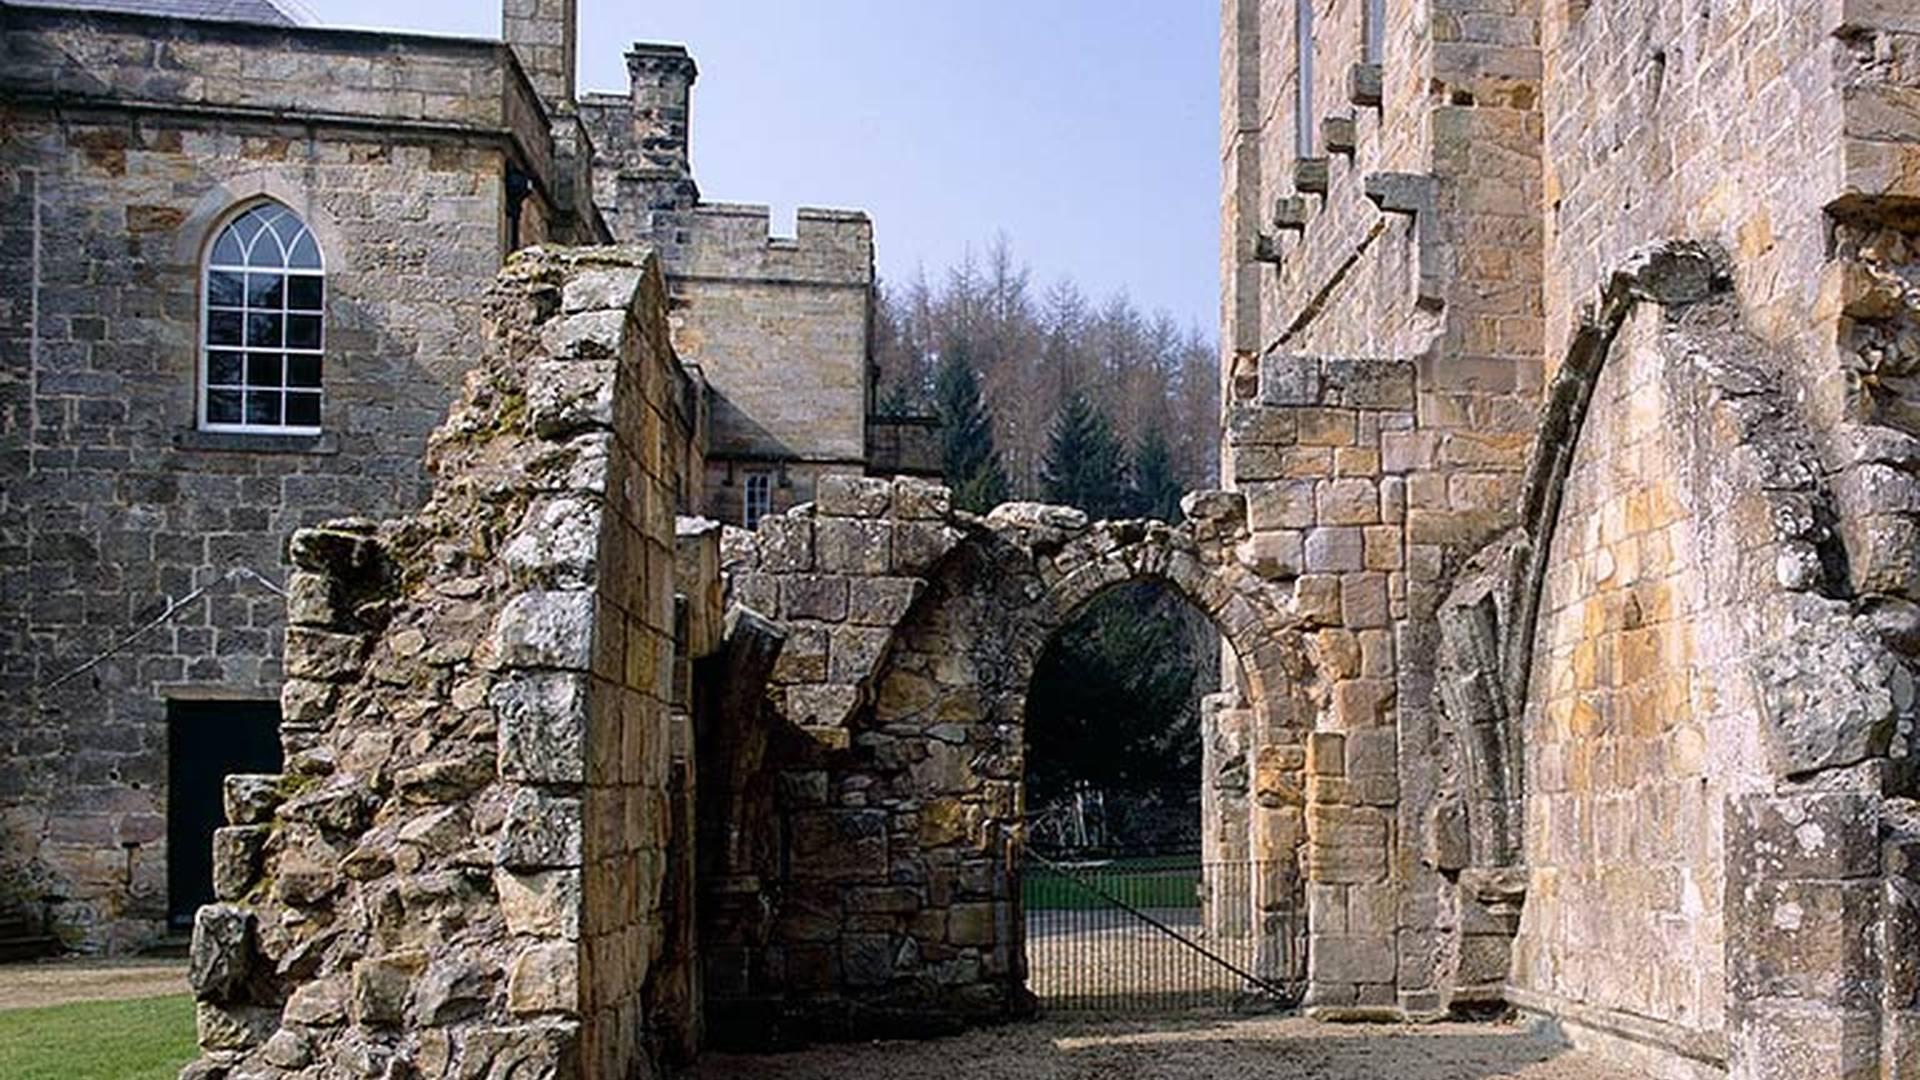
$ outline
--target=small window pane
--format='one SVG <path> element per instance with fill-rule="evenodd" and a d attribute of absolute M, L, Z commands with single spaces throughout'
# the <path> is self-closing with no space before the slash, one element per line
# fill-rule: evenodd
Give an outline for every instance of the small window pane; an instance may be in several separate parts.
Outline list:
<path fill-rule="evenodd" d="M 242 422 L 242 393 L 236 390 L 211 390 L 207 396 L 207 409 L 206 418 L 209 423 L 226 424 L 236 424 Z"/>
<path fill-rule="evenodd" d="M 282 364 L 280 355 L 272 353 L 249 353 L 247 357 L 247 385 L 254 387 L 272 387 L 277 388 L 282 385 Z"/>
<path fill-rule="evenodd" d="M 294 275 L 287 280 L 287 305 L 289 309 L 299 311 L 323 311 L 323 279 L 317 276 L 303 275 Z"/>
<path fill-rule="evenodd" d="M 287 317 L 286 330 L 286 345 L 290 348 L 318 349 L 321 344 L 321 318 L 316 315 L 293 315 Z"/>
<path fill-rule="evenodd" d="M 234 221 L 231 227 L 232 233 L 237 236 L 242 247 L 250 245 L 263 227 L 260 211 L 256 208 L 243 214 Z"/>
<path fill-rule="evenodd" d="M 250 347 L 265 347 L 276 348 L 281 346 L 283 341 L 283 321 L 280 315 L 250 312 L 247 317 L 247 339 L 246 344 Z"/>
<path fill-rule="evenodd" d="M 285 423 L 290 426 L 318 427 L 320 422 L 320 393 L 288 393 L 286 397 L 285 412 Z"/>
<path fill-rule="evenodd" d="M 316 355 L 307 355 L 293 354 L 286 357 L 287 386 L 291 387 L 316 388 L 321 387 L 321 358 Z"/>
<path fill-rule="evenodd" d="M 250 424 L 276 426 L 281 425 L 281 394 L 277 391 L 248 391 L 246 395 L 246 422 Z"/>
<path fill-rule="evenodd" d="M 249 307 L 277 309 L 282 308 L 285 294 L 285 277 L 279 274 L 249 273 L 247 277 L 247 303 Z"/>
<path fill-rule="evenodd" d="M 208 314 L 208 343 L 212 345 L 224 345 L 237 346 L 241 344 L 242 316 L 237 312 L 223 312 L 215 311 Z"/>
<path fill-rule="evenodd" d="M 303 230 L 298 238 L 293 244 L 286 264 L 291 268 L 319 270 L 322 266 L 318 249 L 310 233 Z"/>
<path fill-rule="evenodd" d="M 277 236 L 270 230 L 265 230 L 256 240 L 250 252 L 247 265 L 251 267 L 280 268 L 287 266 L 285 253 Z"/>
<path fill-rule="evenodd" d="M 237 266 L 244 264 L 244 251 L 236 232 L 230 228 L 222 234 L 216 244 L 210 257 L 212 265 Z"/>
<path fill-rule="evenodd" d="M 228 351 L 211 351 L 208 357 L 207 381 L 209 385 L 224 386 L 236 386 L 241 384 L 242 364 L 242 354 Z"/>
<path fill-rule="evenodd" d="M 243 296 L 241 275 L 213 270 L 208 276 L 208 304 L 215 306 L 237 307 L 241 305 Z"/>

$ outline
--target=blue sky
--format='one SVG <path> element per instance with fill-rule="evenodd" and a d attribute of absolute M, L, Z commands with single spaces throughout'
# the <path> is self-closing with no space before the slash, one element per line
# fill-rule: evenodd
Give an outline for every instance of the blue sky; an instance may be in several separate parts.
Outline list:
<path fill-rule="evenodd" d="M 923 265 L 934 274 L 1004 231 L 1041 286 L 1064 274 L 1098 297 L 1123 289 L 1144 309 L 1161 309 L 1213 336 L 1218 312 L 1217 2 L 1198 0 L 582 0 L 581 88 L 623 90 L 625 45 L 638 39 L 685 42 L 699 62 L 693 133 L 696 176 L 708 200 L 772 203 L 777 231 L 788 232 L 795 205 L 862 208 L 875 215 L 882 276 L 901 281 Z M 300 0 L 324 23 L 498 37 L 498 4 L 491 0 Z"/>

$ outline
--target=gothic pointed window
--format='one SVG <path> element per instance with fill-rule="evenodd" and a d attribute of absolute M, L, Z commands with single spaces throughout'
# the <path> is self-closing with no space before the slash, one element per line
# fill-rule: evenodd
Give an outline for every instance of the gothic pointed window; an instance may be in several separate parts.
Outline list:
<path fill-rule="evenodd" d="M 324 350 L 325 275 L 322 254 L 309 228 L 295 213 L 277 202 L 263 201 L 248 206 L 225 223 L 209 249 L 204 269 L 198 425 L 208 431 L 281 434 L 317 434 L 321 431 L 322 365 Z"/>

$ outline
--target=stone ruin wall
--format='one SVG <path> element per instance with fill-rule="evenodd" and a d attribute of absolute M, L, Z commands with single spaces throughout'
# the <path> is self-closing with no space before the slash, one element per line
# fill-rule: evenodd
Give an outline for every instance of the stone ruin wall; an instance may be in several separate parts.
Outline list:
<path fill-rule="evenodd" d="M 1304 721 L 1311 713 L 1311 661 L 1288 597 L 1255 568 L 1242 496 L 1218 493 L 1189 500 L 1190 524 L 1177 529 L 1155 522 L 1091 523 L 1075 510 L 1009 503 L 983 519 L 951 510 L 947 490 L 907 478 L 887 481 L 833 475 L 821 483 L 819 502 L 768 519 L 754 535 L 730 530 L 727 552 L 732 600 L 774 619 L 786 643 L 770 672 L 764 785 L 746 819 L 761 821 L 763 841 L 707 893 L 705 954 L 710 1028 L 722 1042 L 776 1043 L 795 1039 L 931 1032 L 1028 1012 L 1018 870 L 1027 681 L 1048 640 L 1092 596 L 1126 580 L 1164 580 L 1214 622 L 1242 656 L 1245 696 L 1213 702 L 1210 723 L 1230 717 L 1241 812 L 1215 820 L 1209 845 L 1259 859 L 1267 872 L 1250 895 L 1223 901 L 1219 924 L 1283 935 L 1301 927 L 1300 850 L 1306 838 Z"/>
<path fill-rule="evenodd" d="M 487 348 L 429 454 L 435 493 L 420 513 L 378 525 L 352 519 L 297 533 L 290 593 L 283 775 L 229 778 L 227 827 L 216 834 L 217 903 L 197 916 L 191 968 L 203 1055 L 189 1075 L 386 1076 L 646 1075 L 651 1061 L 697 1046 L 697 1030 L 669 1030 L 664 1017 L 696 1025 L 691 964 L 665 890 L 692 871 L 670 825 L 688 819 L 675 765 L 675 467 L 690 437 L 683 381 L 667 339 L 664 283 L 651 256 L 627 249 L 532 251 L 514 257 L 487 299 Z M 718 596 L 684 582 L 693 609 Z M 698 534 L 683 567 L 699 568 Z"/>
<path fill-rule="evenodd" d="M 1731 288 L 1733 263 L 1714 248 L 1665 244 L 1633 258 L 1591 308 L 1553 388 L 1531 486 L 1557 496 L 1528 502 L 1527 542 L 1547 554 L 1534 580 L 1540 621 L 1515 625 L 1534 642 L 1524 691 L 1524 864 L 1530 876 L 1507 1000 L 1555 1018 L 1580 1041 L 1662 1076 L 1791 1076 L 1909 1068 L 1911 1010 L 1894 944 L 1913 918 L 1905 845 L 1914 676 L 1877 603 L 1851 590 L 1835 499 L 1802 408 L 1781 389 L 1787 360 L 1750 333 Z"/>

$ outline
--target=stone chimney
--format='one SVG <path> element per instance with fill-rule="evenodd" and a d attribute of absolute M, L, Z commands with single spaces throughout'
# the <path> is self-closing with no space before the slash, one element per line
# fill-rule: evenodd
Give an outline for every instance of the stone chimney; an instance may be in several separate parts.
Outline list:
<path fill-rule="evenodd" d="M 509 45 L 551 115 L 572 112 L 575 97 L 578 26 L 578 0 L 503 0 L 503 40 Z"/>
<path fill-rule="evenodd" d="M 668 173 L 679 179 L 690 179 L 690 93 L 698 74 L 695 62 L 681 45 L 635 44 L 627 54 L 631 91 L 633 142 L 642 168 Z"/>

